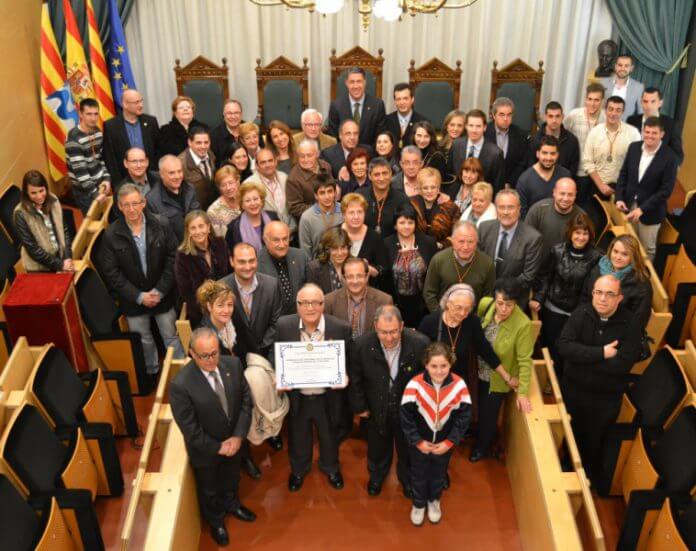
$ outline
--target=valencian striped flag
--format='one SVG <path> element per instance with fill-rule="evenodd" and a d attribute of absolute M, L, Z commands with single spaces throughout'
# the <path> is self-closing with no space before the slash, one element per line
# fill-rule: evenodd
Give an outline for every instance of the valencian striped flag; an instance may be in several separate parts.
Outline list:
<path fill-rule="evenodd" d="M 100 117 L 102 121 L 109 120 L 115 116 L 115 111 L 106 63 L 103 52 L 99 30 L 91 0 L 85 2 L 88 27 L 89 50 L 90 56 L 91 72 L 95 95 L 99 105 Z"/>
<path fill-rule="evenodd" d="M 40 92 L 44 130 L 50 174 L 54 181 L 58 181 L 67 175 L 64 145 L 68 131 L 77 124 L 78 118 L 67 81 L 65 70 L 57 45 L 51 22 L 48 5 L 43 2 L 41 22 Z"/>
<path fill-rule="evenodd" d="M 63 0 L 64 15 L 66 24 L 66 67 L 67 77 L 75 104 L 79 106 L 79 104 L 82 99 L 95 97 L 94 90 L 90 73 L 85 56 L 84 50 L 80 33 L 71 4 L 70 0 Z"/>
<path fill-rule="evenodd" d="M 118 106 L 122 108 L 122 99 L 123 91 L 130 88 L 135 88 L 135 84 L 121 20 L 116 2 L 116 0 L 108 0 L 109 14 L 110 34 L 109 45 L 107 54 L 113 94 L 113 98 Z"/>

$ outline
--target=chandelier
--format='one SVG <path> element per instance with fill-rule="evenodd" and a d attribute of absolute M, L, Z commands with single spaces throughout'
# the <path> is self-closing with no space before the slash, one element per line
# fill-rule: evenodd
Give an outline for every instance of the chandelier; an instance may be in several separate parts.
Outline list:
<path fill-rule="evenodd" d="M 361 17 L 363 30 L 368 28 L 371 15 L 386 21 L 392 21 L 401 20 L 403 15 L 409 14 L 413 17 L 420 13 L 425 14 L 435 14 L 442 9 L 459 9 L 473 5 L 478 0 L 357 0 L 357 10 Z M 324 15 L 338 13 L 344 6 L 346 0 L 249 0 L 255 4 L 261 6 L 282 6 L 295 9 L 307 9 L 310 13 L 315 11 Z"/>

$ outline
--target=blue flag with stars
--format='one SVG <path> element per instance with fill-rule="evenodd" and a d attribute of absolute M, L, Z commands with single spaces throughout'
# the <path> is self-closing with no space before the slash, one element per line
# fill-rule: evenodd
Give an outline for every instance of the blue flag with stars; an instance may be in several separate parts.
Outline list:
<path fill-rule="evenodd" d="M 111 84 L 112 88 L 113 98 L 118 107 L 122 109 L 122 99 L 123 91 L 130 88 L 135 88 L 135 84 L 123 29 L 116 0 L 108 0 L 110 34 L 107 59 Z"/>

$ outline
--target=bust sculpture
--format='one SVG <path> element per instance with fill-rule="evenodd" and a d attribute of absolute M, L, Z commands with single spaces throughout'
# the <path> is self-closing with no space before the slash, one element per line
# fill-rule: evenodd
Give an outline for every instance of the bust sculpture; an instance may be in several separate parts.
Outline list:
<path fill-rule="evenodd" d="M 612 74 L 616 57 L 618 52 L 618 45 L 611 38 L 600 42 L 597 48 L 598 60 L 599 65 L 598 66 L 594 73 L 596 77 L 607 77 Z"/>

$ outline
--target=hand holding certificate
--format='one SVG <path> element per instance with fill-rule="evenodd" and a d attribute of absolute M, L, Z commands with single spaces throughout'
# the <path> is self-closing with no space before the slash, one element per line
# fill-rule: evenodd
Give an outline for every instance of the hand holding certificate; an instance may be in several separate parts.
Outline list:
<path fill-rule="evenodd" d="M 345 363 L 345 341 L 320 341 L 316 342 L 275 342 L 276 376 L 277 389 L 299 389 L 303 388 L 344 387 L 348 384 Z"/>

